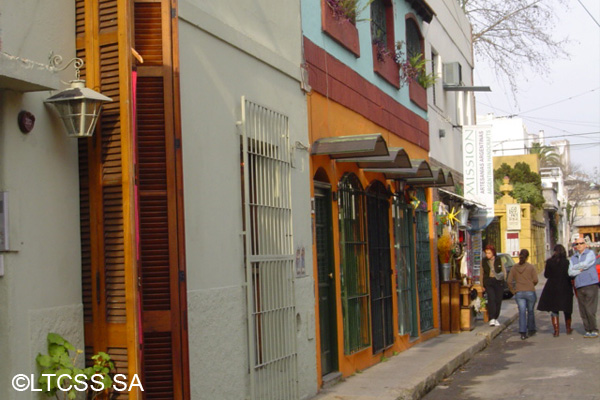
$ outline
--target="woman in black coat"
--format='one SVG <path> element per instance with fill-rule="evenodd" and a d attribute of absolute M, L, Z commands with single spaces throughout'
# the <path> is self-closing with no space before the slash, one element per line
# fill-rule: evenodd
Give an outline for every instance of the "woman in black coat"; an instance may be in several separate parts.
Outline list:
<path fill-rule="evenodd" d="M 565 248 L 559 244 L 554 247 L 554 252 L 551 258 L 546 261 L 544 275 L 547 281 L 543 289 L 537 309 L 541 311 L 550 311 L 552 323 L 554 330 L 554 337 L 559 337 L 559 322 L 558 315 L 559 311 L 563 311 L 565 320 L 567 334 L 572 334 L 571 321 L 571 317 L 573 306 L 573 290 L 571 280 L 568 274 L 569 261 L 567 258 Z"/>

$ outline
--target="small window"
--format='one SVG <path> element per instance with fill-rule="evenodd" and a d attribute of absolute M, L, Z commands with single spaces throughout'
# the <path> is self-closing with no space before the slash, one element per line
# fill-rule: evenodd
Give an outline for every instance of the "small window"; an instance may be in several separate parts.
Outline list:
<path fill-rule="evenodd" d="M 380 44 L 383 46 L 388 47 L 388 31 L 386 21 L 386 7 L 383 0 L 375 0 L 371 5 L 371 31 L 372 39 L 374 44 Z"/>
<path fill-rule="evenodd" d="M 432 72 L 438 77 L 439 73 L 438 69 L 440 64 L 439 60 L 439 56 L 432 48 L 431 54 Z M 436 92 L 437 92 L 439 84 L 435 83 L 434 83 L 432 87 L 432 101 L 434 105 L 438 105 L 438 97 Z"/>
<path fill-rule="evenodd" d="M 414 19 L 408 18 L 406 21 L 406 40 L 407 56 L 409 59 L 423 53 L 423 40 L 418 26 Z"/>

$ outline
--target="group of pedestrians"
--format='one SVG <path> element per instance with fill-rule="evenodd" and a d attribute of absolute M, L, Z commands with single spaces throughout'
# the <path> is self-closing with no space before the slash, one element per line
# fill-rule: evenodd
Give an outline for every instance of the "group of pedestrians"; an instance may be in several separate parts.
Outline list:
<path fill-rule="evenodd" d="M 573 243 L 574 253 L 569 260 L 564 246 L 556 244 L 552 257 L 546 261 L 544 276 L 547 280 L 542 292 L 537 310 L 550 312 L 554 338 L 559 336 L 559 312 L 563 311 L 567 335 L 574 331 L 571 327 L 574 289 L 585 331 L 584 338 L 598 338 L 598 329 L 596 311 L 598 304 L 599 278 L 595 265 L 596 257 L 593 251 L 588 248 L 584 239 L 580 238 Z M 513 266 L 507 276 L 505 267 L 499 258 L 493 245 L 489 245 L 484 248 L 485 256 L 482 265 L 484 289 L 488 298 L 487 306 L 490 326 L 499 326 L 498 318 L 503 297 L 504 278 L 510 290 L 514 294 L 519 314 L 519 334 L 523 341 L 537 332 L 534 309 L 537 298 L 535 287 L 538 282 L 538 275 L 535 267 L 527 261 L 530 252 L 523 248 L 519 254 L 519 262 Z"/>

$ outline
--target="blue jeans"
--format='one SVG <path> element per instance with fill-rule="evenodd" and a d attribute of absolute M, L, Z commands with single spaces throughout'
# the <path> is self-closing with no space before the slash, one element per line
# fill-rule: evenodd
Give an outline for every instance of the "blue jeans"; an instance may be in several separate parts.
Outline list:
<path fill-rule="evenodd" d="M 537 298 L 535 291 L 524 291 L 520 292 L 516 292 L 515 299 L 518 306 L 519 316 L 519 333 L 525 333 L 528 331 L 536 331 L 536 328 L 534 312 L 534 308 Z"/>

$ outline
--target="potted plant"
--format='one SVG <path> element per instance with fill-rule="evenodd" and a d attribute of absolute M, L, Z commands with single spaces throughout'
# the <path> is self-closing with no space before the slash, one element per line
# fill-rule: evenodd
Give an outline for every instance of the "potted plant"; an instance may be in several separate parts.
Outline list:
<path fill-rule="evenodd" d="M 359 0 L 322 0 L 321 4 L 322 24 L 323 31 L 335 41 L 342 46 L 353 53 L 356 57 L 360 56 L 358 33 L 355 22 L 363 20 L 357 17 L 370 5 L 373 0 L 367 1 L 365 5 L 359 7 Z"/>

